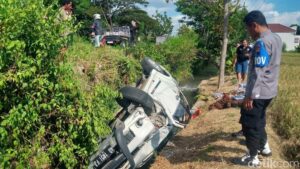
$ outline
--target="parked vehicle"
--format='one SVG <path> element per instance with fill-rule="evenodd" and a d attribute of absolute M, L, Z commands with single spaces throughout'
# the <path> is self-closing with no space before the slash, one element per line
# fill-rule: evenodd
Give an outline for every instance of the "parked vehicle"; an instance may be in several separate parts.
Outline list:
<path fill-rule="evenodd" d="M 109 31 L 105 32 L 102 38 L 102 43 L 106 44 L 107 45 L 121 45 L 123 47 L 127 46 L 130 38 L 130 30 L 129 26 L 124 26 L 120 27 L 114 27 L 113 26 L 112 31 Z"/>
<path fill-rule="evenodd" d="M 131 168 L 139 168 L 143 166 L 151 159 L 155 153 L 165 146 L 168 141 L 179 131 L 184 128 L 185 128 L 191 118 L 191 112 L 187 101 L 180 89 L 177 82 L 166 69 L 152 60 L 146 57 L 141 62 L 143 73 L 142 78 L 136 83 L 136 87 L 127 86 L 120 89 L 120 93 L 122 93 L 123 97 L 116 100 L 122 108 L 116 114 L 115 118 L 110 125 L 112 133 L 102 140 L 100 142 L 98 151 L 90 158 L 89 169 L 111 169 L 120 168 L 124 169 Z"/>

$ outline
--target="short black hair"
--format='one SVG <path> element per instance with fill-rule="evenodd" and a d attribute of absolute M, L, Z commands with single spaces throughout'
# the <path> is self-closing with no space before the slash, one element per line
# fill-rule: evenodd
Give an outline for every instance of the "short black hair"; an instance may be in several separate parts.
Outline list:
<path fill-rule="evenodd" d="M 260 25 L 264 26 L 268 26 L 266 20 L 266 19 L 262 12 L 257 10 L 255 10 L 250 12 L 245 16 L 244 20 L 243 20 L 246 25 L 250 25 L 255 22 Z"/>
<path fill-rule="evenodd" d="M 61 5 L 63 6 L 67 4 L 69 4 L 73 1 L 71 0 L 61 0 Z"/>

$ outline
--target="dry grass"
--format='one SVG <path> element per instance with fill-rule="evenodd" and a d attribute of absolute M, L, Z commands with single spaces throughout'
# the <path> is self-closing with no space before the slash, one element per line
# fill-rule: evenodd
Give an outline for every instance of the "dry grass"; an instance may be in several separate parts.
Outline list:
<path fill-rule="evenodd" d="M 191 122 L 188 127 L 180 132 L 172 141 L 175 145 L 175 147 L 165 147 L 161 153 L 160 153 L 151 167 L 151 169 L 242 169 L 247 167 L 234 164 L 232 160 L 239 158 L 246 152 L 246 148 L 244 144 L 244 138 L 232 138 L 231 133 L 240 130 L 241 126 L 238 122 L 240 116 L 238 108 L 232 108 L 221 110 L 216 110 L 208 111 L 207 107 L 203 107 L 204 114 Z M 285 162 L 281 153 L 281 141 L 268 123 L 267 130 L 270 144 L 273 152 L 273 156 L 269 158 L 261 157 L 261 161 L 266 163 L 269 160 L 280 162 Z M 215 90 L 217 86 L 217 77 L 201 82 L 201 94 L 204 94 L 208 101 L 207 105 L 214 100 L 210 96 Z M 233 76 L 226 78 L 226 86 L 220 91 L 228 92 L 232 90 L 236 87 Z M 282 167 L 272 167 L 275 168 L 282 169 Z M 269 167 L 260 167 L 264 169 Z"/>
<path fill-rule="evenodd" d="M 274 101 L 272 105 L 272 109 L 273 125 L 278 133 L 286 140 L 281 144 L 285 147 L 284 150 L 285 155 L 291 160 L 296 160 L 300 161 L 300 100 L 300 53 L 287 53 L 283 55 L 280 78 L 279 87 L 279 92 L 278 96 Z"/>

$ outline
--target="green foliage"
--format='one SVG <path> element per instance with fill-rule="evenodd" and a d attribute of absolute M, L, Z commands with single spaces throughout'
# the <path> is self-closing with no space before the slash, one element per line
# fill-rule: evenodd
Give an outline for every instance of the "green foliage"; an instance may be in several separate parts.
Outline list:
<path fill-rule="evenodd" d="M 296 35 L 300 35 L 300 25 L 296 24 L 293 24 L 289 26 L 292 27 L 296 27 Z"/>
<path fill-rule="evenodd" d="M 25 1 L 13 0 L 0 0 L 0 35 L 0 132 L 0 168 L 82 168 L 87 164 L 90 154 L 96 148 L 98 138 L 111 132 L 107 124 L 113 117 L 113 113 L 116 108 L 114 98 L 119 95 L 110 83 L 105 81 L 95 84 L 87 91 L 81 89 L 80 82 L 73 73 L 72 66 L 63 62 L 69 60 L 70 55 L 65 56 L 59 52 L 66 44 L 68 37 L 63 35 L 66 31 L 70 32 L 77 28 L 72 21 L 63 21 L 59 18 L 58 7 L 50 4 L 44 5 L 43 1 L 29 0 Z M 124 63 L 122 68 L 131 71 L 131 63 L 121 58 L 119 64 Z"/>
<path fill-rule="evenodd" d="M 223 15 L 222 17 L 223 10 L 219 6 L 223 1 L 210 2 L 198 1 L 188 1 L 180 0 L 176 2 L 179 11 L 188 16 L 192 19 L 188 21 L 187 20 L 187 24 L 193 26 L 200 36 L 198 43 L 199 50 L 201 57 L 210 60 L 211 62 L 215 62 L 215 59 L 220 53 L 222 37 L 223 21 Z"/>
<path fill-rule="evenodd" d="M 166 12 L 165 12 L 162 14 L 157 11 L 156 10 L 156 14 L 153 16 L 155 19 L 159 24 L 158 30 L 156 30 L 156 34 L 159 35 L 170 35 L 172 32 L 173 28 L 172 21 L 171 17 L 168 17 Z"/>
<path fill-rule="evenodd" d="M 286 50 L 287 46 L 285 42 L 283 42 L 282 51 L 282 52 L 286 52 Z"/>
<path fill-rule="evenodd" d="M 143 40 L 151 41 L 155 41 L 155 37 L 165 34 L 171 34 L 173 28 L 171 18 L 166 15 L 166 13 L 156 13 L 156 16 L 150 17 L 147 12 L 137 7 L 137 4 L 143 5 L 147 5 L 149 3 L 145 0 L 132 0 L 128 1 L 112 0 L 107 0 L 93 1 L 91 4 L 91 0 L 74 0 L 75 8 L 74 13 L 77 19 L 82 25 L 79 31 L 80 35 L 88 36 L 92 32 L 90 27 L 92 23 L 94 14 L 98 13 L 102 16 L 101 21 L 104 29 L 109 30 L 113 26 L 130 26 L 131 20 L 136 20 L 138 24 L 138 36 L 142 37 Z"/>
<path fill-rule="evenodd" d="M 299 45 L 295 47 L 295 51 L 299 53 L 300 53 L 300 43 Z"/>
<path fill-rule="evenodd" d="M 245 28 L 245 24 L 242 21 L 248 12 L 247 11 L 243 6 L 242 8 L 240 8 L 236 9 L 236 11 L 232 13 L 229 19 L 229 40 L 227 53 L 226 62 L 226 72 L 232 72 L 233 70 L 232 68 L 234 67 L 233 62 L 234 58 L 236 55 L 236 44 L 241 41 L 245 39 L 247 39 L 248 43 L 252 42 L 250 41 Z"/>
<path fill-rule="evenodd" d="M 211 1 L 192 1 L 178 0 L 176 3 L 178 10 L 189 17 L 185 22 L 189 25 L 193 26 L 199 35 L 198 45 L 199 53 L 200 57 L 204 60 L 204 62 L 216 64 L 216 66 L 221 54 L 220 52 L 221 50 L 223 35 L 223 23 L 224 11 L 222 7 L 223 5 L 223 0 Z M 244 38 L 246 38 L 246 33 L 242 19 L 247 13 L 246 9 L 238 6 L 234 9 L 232 6 L 231 13 L 229 19 L 229 41 L 228 48 L 235 48 L 235 44 Z M 227 59 L 227 67 L 232 66 L 232 62 L 233 52 L 229 52 Z M 199 61 L 200 64 L 204 63 Z"/>
<path fill-rule="evenodd" d="M 192 31 L 175 37 L 170 37 L 167 41 L 162 44 L 158 45 L 151 43 L 140 43 L 133 47 L 130 52 L 133 56 L 139 60 L 146 56 L 150 57 L 161 64 L 173 74 L 179 80 L 183 80 L 192 76 L 192 64 L 195 59 L 197 51 L 196 46 L 197 34 Z"/>
<path fill-rule="evenodd" d="M 93 89 L 94 84 L 103 83 L 108 85 L 113 88 L 117 88 L 121 87 L 125 83 L 130 84 L 136 81 L 141 74 L 141 68 L 139 62 L 135 59 L 129 56 L 125 56 L 123 49 L 119 49 L 107 46 L 100 48 L 95 48 L 90 42 L 86 41 L 79 37 L 75 37 L 74 45 L 71 46 L 66 53 L 67 57 L 67 63 L 69 63 L 73 69 L 75 73 L 74 78 L 80 82 L 80 87 L 83 92 L 88 92 Z"/>
<path fill-rule="evenodd" d="M 135 9 L 126 9 L 114 16 L 113 21 L 114 21 L 116 25 L 124 26 L 125 25 L 129 26 L 132 20 L 136 20 L 138 24 L 138 36 L 144 37 L 142 38 L 145 40 L 150 40 L 154 41 L 156 35 L 158 35 L 159 31 L 160 29 L 161 31 L 161 27 L 158 21 L 150 17 L 147 13 L 147 12 L 140 9 L 139 9 L 133 8 Z"/>
<path fill-rule="evenodd" d="M 77 9 L 75 10 L 75 14 L 78 15 L 78 19 L 81 21 L 87 22 L 86 19 L 92 19 L 94 14 L 99 13 L 102 17 L 102 22 L 103 20 L 105 26 L 109 28 L 115 24 L 116 23 L 114 20 L 118 15 L 126 10 L 132 9 L 136 9 L 136 5 L 138 4 L 142 5 L 146 5 L 149 3 L 145 0 L 129 0 L 125 1 L 121 0 L 92 0 L 94 1 L 86 0 L 74 0 Z"/>

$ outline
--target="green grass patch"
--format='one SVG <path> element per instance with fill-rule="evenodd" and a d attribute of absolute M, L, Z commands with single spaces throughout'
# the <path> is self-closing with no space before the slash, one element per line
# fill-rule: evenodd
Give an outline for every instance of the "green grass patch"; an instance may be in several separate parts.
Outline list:
<path fill-rule="evenodd" d="M 125 52 L 123 49 L 107 46 L 99 48 L 95 48 L 91 43 L 79 37 L 75 37 L 74 44 L 67 50 L 66 57 L 66 62 L 72 67 L 75 74 L 74 78 L 78 80 L 81 88 L 84 91 L 90 91 L 97 84 L 104 84 L 109 85 L 113 88 L 118 88 L 124 85 L 134 83 L 140 76 L 141 72 L 141 68 L 138 60 L 135 59 L 130 56 L 125 56 Z"/>

